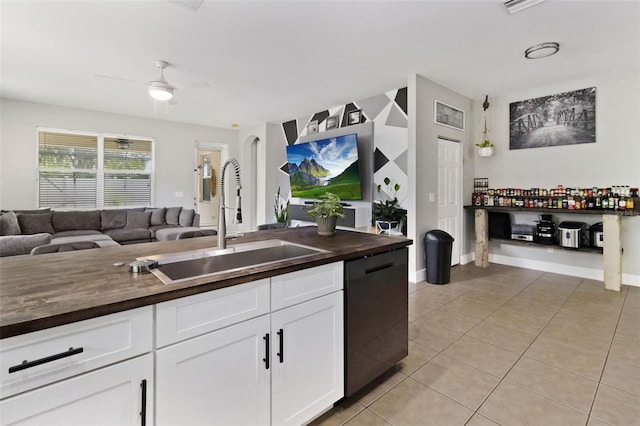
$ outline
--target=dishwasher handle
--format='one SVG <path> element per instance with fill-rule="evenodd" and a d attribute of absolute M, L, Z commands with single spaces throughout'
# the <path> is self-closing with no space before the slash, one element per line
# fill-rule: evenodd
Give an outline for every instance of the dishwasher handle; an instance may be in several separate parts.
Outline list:
<path fill-rule="evenodd" d="M 371 274 L 383 270 L 390 268 L 394 266 L 394 263 L 388 263 L 381 265 L 370 268 L 365 270 L 365 275 Z"/>

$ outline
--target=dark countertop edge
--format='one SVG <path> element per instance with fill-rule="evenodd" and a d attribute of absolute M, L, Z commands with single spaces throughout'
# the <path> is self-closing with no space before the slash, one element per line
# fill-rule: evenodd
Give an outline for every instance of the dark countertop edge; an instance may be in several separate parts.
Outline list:
<path fill-rule="evenodd" d="M 493 211 L 511 211 L 537 213 L 575 214 L 594 215 L 603 215 L 622 216 L 629 217 L 640 216 L 640 210 L 625 210 L 581 209 L 560 209 L 513 207 L 489 206 L 481 206 L 465 205 L 464 209 L 476 210 L 481 209 Z"/>
<path fill-rule="evenodd" d="M 332 255 L 323 254 L 317 255 L 298 264 L 280 266 L 274 263 L 269 270 L 249 274 L 237 277 L 186 287 L 178 288 L 161 293 L 138 298 L 124 300 L 120 302 L 98 306 L 41 318 L 0 326 L 0 339 L 4 339 L 33 332 L 112 314 L 134 309 L 180 298 L 242 284 L 258 280 L 335 262 L 353 260 L 364 256 L 377 254 L 407 247 L 413 243 L 409 238 L 404 240 L 396 240 L 387 244 L 369 249 L 364 249 L 348 252 L 338 252 Z"/>

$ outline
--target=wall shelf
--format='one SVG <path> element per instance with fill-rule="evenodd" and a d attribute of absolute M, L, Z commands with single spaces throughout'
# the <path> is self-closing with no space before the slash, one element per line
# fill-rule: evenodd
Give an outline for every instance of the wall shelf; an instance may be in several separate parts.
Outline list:
<path fill-rule="evenodd" d="M 550 213 L 563 214 L 600 215 L 603 223 L 603 230 L 606 236 L 602 252 L 603 256 L 603 270 L 605 289 L 620 291 L 622 284 L 622 260 L 623 252 L 621 235 L 622 231 L 622 218 L 640 215 L 640 210 L 624 210 L 562 209 L 511 207 L 469 206 L 464 206 L 465 210 L 474 211 L 476 244 L 475 253 L 475 265 L 485 268 L 489 266 L 488 211 L 504 212 L 509 211 L 515 212 Z M 515 240 L 501 240 L 499 241 L 520 244 L 538 244 L 531 242 L 523 242 Z M 582 249 L 566 249 L 573 251 L 586 251 L 587 247 Z M 560 247 L 550 245 L 547 247 Z"/>
<path fill-rule="evenodd" d="M 571 252 L 584 252 L 598 254 L 603 254 L 603 248 L 586 247 L 574 248 L 566 248 L 561 246 L 557 244 L 546 244 L 538 243 L 534 241 L 524 241 L 508 239 L 494 238 L 490 238 L 489 241 L 493 241 L 502 244 L 506 244 L 518 246 L 525 246 L 545 248 L 562 249 Z"/>
<path fill-rule="evenodd" d="M 509 207 L 491 206 L 480 206 L 466 205 L 465 209 L 475 210 L 480 209 L 491 211 L 512 212 L 530 212 L 534 213 L 561 214 L 599 215 L 624 216 L 640 216 L 640 210 L 625 210 L 581 209 L 564 209 L 542 208 Z"/>

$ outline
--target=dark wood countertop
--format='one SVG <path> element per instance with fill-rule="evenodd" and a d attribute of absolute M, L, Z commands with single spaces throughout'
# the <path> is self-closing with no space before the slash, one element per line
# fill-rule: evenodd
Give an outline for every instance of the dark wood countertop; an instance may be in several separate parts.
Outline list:
<path fill-rule="evenodd" d="M 216 246 L 216 237 L 202 237 L 193 239 L 159 242 L 32 256 L 28 255 L 0 258 L 0 338 L 5 338 L 179 298 L 337 261 L 348 260 L 408 246 L 413 242 L 405 238 L 339 230 L 331 237 L 319 237 L 314 226 L 247 233 L 243 236 L 229 241 L 228 245 L 271 239 L 280 239 L 328 250 L 329 252 L 231 272 L 167 285 L 151 274 L 131 274 L 127 265 L 140 256 L 171 253 Z M 124 266 L 112 266 L 121 261 Z"/>

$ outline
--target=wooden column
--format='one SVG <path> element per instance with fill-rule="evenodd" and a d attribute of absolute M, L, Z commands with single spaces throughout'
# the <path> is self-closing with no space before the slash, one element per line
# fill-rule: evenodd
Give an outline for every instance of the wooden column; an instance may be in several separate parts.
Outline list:
<path fill-rule="evenodd" d="M 488 214 L 486 209 L 475 209 L 475 232 L 476 238 L 475 261 L 475 265 L 486 269 L 489 265 L 488 256 L 489 247 L 488 234 Z"/>
<path fill-rule="evenodd" d="M 622 255 L 621 232 L 621 217 L 617 215 L 610 215 L 604 214 L 603 219 L 604 246 L 603 249 L 603 267 L 605 288 L 609 290 L 620 291 L 622 283 Z"/>

